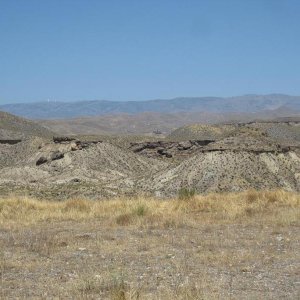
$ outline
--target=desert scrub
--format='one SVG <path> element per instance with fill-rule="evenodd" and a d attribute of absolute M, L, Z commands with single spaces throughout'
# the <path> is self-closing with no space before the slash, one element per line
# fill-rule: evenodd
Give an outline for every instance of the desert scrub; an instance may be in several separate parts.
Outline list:
<path fill-rule="evenodd" d="M 149 209 L 147 205 L 145 203 L 139 202 L 135 205 L 136 204 L 133 204 L 133 208 L 128 212 L 127 210 L 123 208 L 123 210 L 116 218 L 116 224 L 124 226 L 129 225 L 136 222 L 140 218 L 144 217 L 148 213 Z"/>
<path fill-rule="evenodd" d="M 178 193 L 178 199 L 181 200 L 189 200 L 194 198 L 196 193 L 195 189 L 192 189 L 184 187 L 185 188 L 181 188 Z"/>
<path fill-rule="evenodd" d="M 148 210 L 148 207 L 143 203 L 139 203 L 135 209 L 134 208 L 133 214 L 139 217 L 145 216 Z"/>

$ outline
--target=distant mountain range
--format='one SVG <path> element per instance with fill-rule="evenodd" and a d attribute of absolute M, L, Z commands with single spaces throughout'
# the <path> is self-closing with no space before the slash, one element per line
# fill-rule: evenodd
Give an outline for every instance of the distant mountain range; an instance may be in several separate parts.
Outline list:
<path fill-rule="evenodd" d="M 215 97 L 183 97 L 165 100 L 160 99 L 156 100 L 140 101 L 112 101 L 100 100 L 73 102 L 48 102 L 26 103 L 10 104 L 0 105 L 0 110 L 8 112 L 16 115 L 33 119 L 56 119 L 71 118 L 87 116 L 95 116 L 124 113 L 131 114 L 136 114 L 146 112 L 168 113 L 191 112 L 226 113 L 254 113 L 269 110 L 275 110 L 282 109 L 283 111 L 300 112 L 300 96 L 292 96 L 280 94 L 271 94 L 269 95 L 247 95 L 227 98 Z"/>

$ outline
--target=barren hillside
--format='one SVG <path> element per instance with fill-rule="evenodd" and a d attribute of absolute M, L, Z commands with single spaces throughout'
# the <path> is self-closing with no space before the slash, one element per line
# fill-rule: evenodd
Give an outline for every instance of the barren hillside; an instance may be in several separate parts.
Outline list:
<path fill-rule="evenodd" d="M 0 112 L 0 139 L 21 139 L 25 137 L 31 136 L 50 137 L 52 134 L 52 132 L 35 122 L 19 117 L 13 115 L 5 112 Z"/>

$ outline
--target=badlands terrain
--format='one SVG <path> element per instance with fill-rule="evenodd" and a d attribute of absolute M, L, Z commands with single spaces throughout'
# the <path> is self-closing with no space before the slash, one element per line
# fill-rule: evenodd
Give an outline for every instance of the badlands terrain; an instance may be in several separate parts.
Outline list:
<path fill-rule="evenodd" d="M 191 189 L 198 193 L 243 191 L 250 189 L 274 189 L 278 188 L 298 192 L 300 188 L 300 121 L 297 117 L 271 121 L 256 121 L 245 123 L 235 122 L 212 125 L 202 124 L 194 124 L 179 128 L 164 137 L 159 134 L 155 136 L 109 135 L 98 136 L 78 135 L 64 135 L 52 132 L 50 128 L 45 129 L 37 123 L 2 112 L 1 117 L 0 164 L 0 192 L 7 195 L 13 192 L 17 194 L 52 199 L 64 199 L 81 196 L 96 199 L 125 195 L 147 195 L 162 198 L 175 197 L 181 189 Z"/>
<path fill-rule="evenodd" d="M 43 126 L 45 121 L 35 122 L 0 111 L 0 299 L 238 299 L 300 299 L 299 286 L 300 154 L 300 118 L 295 116 L 270 120 L 235 121 L 212 124 L 194 123 L 161 133 L 148 131 L 145 136 L 121 133 L 96 135 L 74 133 L 72 126 L 65 133 L 62 126 Z"/>

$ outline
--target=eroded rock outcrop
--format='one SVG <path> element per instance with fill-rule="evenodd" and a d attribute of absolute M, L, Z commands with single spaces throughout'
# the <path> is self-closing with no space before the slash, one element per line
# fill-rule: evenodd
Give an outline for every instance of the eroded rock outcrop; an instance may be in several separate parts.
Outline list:
<path fill-rule="evenodd" d="M 3 144 L 14 145 L 19 143 L 23 141 L 20 139 L 0 139 L 0 144 Z"/>
<path fill-rule="evenodd" d="M 173 142 L 163 141 L 151 142 L 131 143 L 129 149 L 135 153 L 137 153 L 149 157 L 157 158 L 162 157 L 170 158 L 191 155 L 200 149 L 209 144 L 215 142 L 212 140 L 189 140 L 191 141 Z"/>
<path fill-rule="evenodd" d="M 42 165 L 46 163 L 50 163 L 53 161 L 63 159 L 67 153 L 82 150 L 88 148 L 93 145 L 103 142 L 101 141 L 82 141 L 69 137 L 54 137 L 53 140 L 54 143 L 49 143 L 42 145 L 40 145 L 39 149 L 41 153 L 40 154 L 36 161 L 36 165 L 38 166 Z"/>

